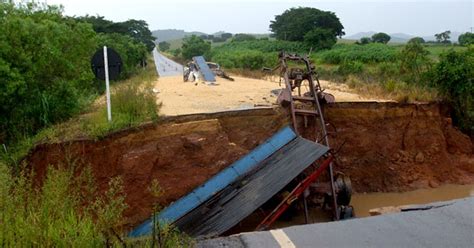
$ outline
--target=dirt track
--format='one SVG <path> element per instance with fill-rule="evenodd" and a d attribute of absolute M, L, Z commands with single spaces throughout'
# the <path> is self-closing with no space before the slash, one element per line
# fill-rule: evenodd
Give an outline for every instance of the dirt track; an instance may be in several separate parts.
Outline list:
<path fill-rule="evenodd" d="M 164 115 L 179 115 L 197 113 L 207 113 L 243 109 L 248 109 L 256 107 L 270 107 L 276 104 L 277 95 L 272 94 L 272 90 L 278 90 L 283 87 L 276 82 L 233 76 L 236 81 L 231 81 L 221 78 L 217 78 L 218 85 L 208 85 L 201 83 L 183 82 L 182 76 L 159 77 L 154 86 L 155 92 L 157 92 L 157 101 L 163 104 L 160 113 Z M 386 101 L 379 99 L 372 99 L 364 98 L 350 91 L 347 87 L 341 86 L 325 81 L 321 81 L 321 86 L 327 90 L 324 91 L 333 94 L 338 102 L 375 101 Z"/>

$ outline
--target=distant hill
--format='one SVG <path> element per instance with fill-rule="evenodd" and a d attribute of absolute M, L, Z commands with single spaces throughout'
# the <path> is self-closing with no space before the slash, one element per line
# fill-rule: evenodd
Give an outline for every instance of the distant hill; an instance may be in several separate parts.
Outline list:
<path fill-rule="evenodd" d="M 200 36 L 206 34 L 202 32 L 192 31 L 194 32 L 187 32 L 183 30 L 171 29 L 164 29 L 162 30 L 158 30 L 152 31 L 153 36 L 157 37 L 156 43 L 157 42 L 168 41 L 182 39 L 186 37 L 187 36 L 196 35 Z"/>
<path fill-rule="evenodd" d="M 417 36 L 403 33 L 391 33 L 393 34 L 389 34 L 391 37 L 390 43 L 405 43 L 410 39 Z M 371 31 L 369 32 L 360 32 L 352 35 L 344 36 L 343 39 L 350 40 L 360 40 L 360 38 L 365 37 L 370 37 L 377 32 Z M 450 39 L 453 43 L 458 41 L 458 37 L 462 34 L 460 32 L 452 31 L 451 34 L 451 39 Z M 436 40 L 434 35 L 429 35 L 431 36 L 420 36 L 426 41 L 434 41 Z"/>

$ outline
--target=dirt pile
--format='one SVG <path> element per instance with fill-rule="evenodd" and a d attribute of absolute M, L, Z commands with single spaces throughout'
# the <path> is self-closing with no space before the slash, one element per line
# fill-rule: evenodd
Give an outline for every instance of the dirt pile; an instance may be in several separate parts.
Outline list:
<path fill-rule="evenodd" d="M 158 200 L 160 204 L 166 205 L 182 196 L 254 148 L 273 134 L 280 128 L 289 123 L 285 113 L 279 109 L 250 110 L 208 114 L 203 114 L 164 118 L 159 123 L 146 125 L 141 128 L 118 132 L 98 141 L 90 140 L 80 140 L 57 144 L 45 144 L 37 146 L 30 154 L 29 161 L 40 177 L 44 177 L 47 165 L 61 163 L 67 156 L 79 158 L 82 166 L 91 165 L 100 188 L 104 190 L 111 177 L 122 176 L 125 185 L 126 201 L 129 206 L 126 212 L 126 221 L 129 227 L 139 223 L 151 215 L 153 203 Z M 425 187 L 435 187 L 443 183 L 474 183 L 474 167 L 473 146 L 469 138 L 452 127 L 450 119 L 443 112 L 437 104 L 421 105 L 407 105 L 392 103 L 337 103 L 325 107 L 326 120 L 334 126 L 329 131 L 336 131 L 330 138 L 333 148 L 337 148 L 345 142 L 338 154 L 338 170 L 349 175 L 357 192 L 391 191 L 401 191 Z M 153 179 L 157 179 L 165 193 L 161 199 L 153 199 L 148 189 Z"/>

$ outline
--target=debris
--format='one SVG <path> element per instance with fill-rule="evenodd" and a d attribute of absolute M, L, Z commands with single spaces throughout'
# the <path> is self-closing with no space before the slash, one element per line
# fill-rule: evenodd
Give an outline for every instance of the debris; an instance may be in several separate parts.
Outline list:
<path fill-rule="evenodd" d="M 190 81 L 193 82 L 198 81 L 200 76 L 201 75 L 207 83 L 216 82 L 214 76 L 218 76 L 229 80 L 234 82 L 234 79 L 227 75 L 221 68 L 219 64 L 211 62 L 206 62 L 202 56 L 196 56 L 198 57 L 193 57 L 193 61 L 188 62 L 184 69 L 183 74 L 183 78 L 184 82 Z M 207 84 L 210 85 L 216 85 L 214 84 Z"/>

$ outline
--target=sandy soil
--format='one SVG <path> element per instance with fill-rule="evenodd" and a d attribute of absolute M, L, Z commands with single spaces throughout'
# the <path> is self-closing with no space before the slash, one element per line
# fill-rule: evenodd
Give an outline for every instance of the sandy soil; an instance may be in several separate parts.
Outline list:
<path fill-rule="evenodd" d="M 168 115 L 179 115 L 195 113 L 206 113 L 260 107 L 271 106 L 276 103 L 277 96 L 271 92 L 282 88 L 277 81 L 269 81 L 233 76 L 236 81 L 231 81 L 217 77 L 217 85 L 207 85 L 204 83 L 197 83 L 188 82 L 184 83 L 181 76 L 159 77 L 154 86 L 154 91 L 157 92 L 157 101 L 163 103 L 161 114 Z M 333 94 L 338 102 L 351 101 L 378 101 L 381 99 L 372 99 L 364 98 L 350 91 L 345 85 L 337 85 L 333 83 L 325 81 L 320 81 L 326 92 Z"/>

